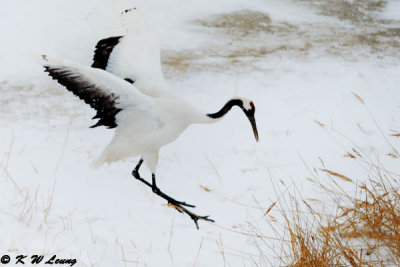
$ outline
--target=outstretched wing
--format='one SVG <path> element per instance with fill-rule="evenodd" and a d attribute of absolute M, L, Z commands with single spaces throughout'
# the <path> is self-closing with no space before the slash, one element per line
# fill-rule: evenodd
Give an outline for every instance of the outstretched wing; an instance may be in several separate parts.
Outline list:
<path fill-rule="evenodd" d="M 117 114 L 126 108 L 131 108 L 141 110 L 148 110 L 152 108 L 152 100 L 147 96 L 142 94 L 133 86 L 129 83 L 112 74 L 100 69 L 95 69 L 89 67 L 69 64 L 65 65 L 58 62 L 50 63 L 44 65 L 45 71 L 54 79 L 98 112 L 92 119 L 99 119 L 97 123 L 90 127 L 105 126 L 109 128 L 114 128 L 118 125 Z"/>
<path fill-rule="evenodd" d="M 134 84 L 137 89 L 146 94 L 156 96 L 164 89 L 164 80 L 161 68 L 160 51 L 159 41 L 155 33 L 145 19 L 142 13 L 135 9 L 124 11 L 122 15 L 125 23 L 127 33 L 123 36 L 116 36 L 103 39 L 97 43 L 93 59 L 92 67 L 100 68 L 112 73 L 129 82 Z"/>
<path fill-rule="evenodd" d="M 94 52 L 92 68 L 99 68 L 105 70 L 108 64 L 109 57 L 112 52 L 114 48 L 119 42 L 119 41 L 122 36 L 114 36 L 116 37 L 111 37 L 100 40 L 97 44 Z"/>

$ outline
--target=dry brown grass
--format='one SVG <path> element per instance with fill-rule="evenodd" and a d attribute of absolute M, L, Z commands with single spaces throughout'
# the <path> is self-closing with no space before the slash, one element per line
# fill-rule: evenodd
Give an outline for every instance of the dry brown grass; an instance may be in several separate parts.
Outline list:
<path fill-rule="evenodd" d="M 352 147 L 348 148 L 340 144 L 347 154 L 343 156 L 351 160 L 355 169 L 359 169 L 362 177 L 360 181 L 338 171 L 327 168 L 321 158 L 322 168 L 308 168 L 312 177 L 306 179 L 319 189 L 322 194 L 320 199 L 307 199 L 302 195 L 302 191 L 295 186 L 293 192 L 287 194 L 275 189 L 278 198 L 267 210 L 266 214 L 268 222 L 280 240 L 279 265 L 288 266 L 400 266 L 400 174 L 383 166 L 378 155 L 367 153 L 339 131 L 332 128 L 328 130 L 328 125 L 315 121 L 319 126 L 328 132 L 337 134 L 346 140 Z M 381 153 L 382 157 L 391 158 L 392 162 L 399 159 L 399 151 L 391 141 L 399 137 L 399 130 L 390 130 L 387 135 L 379 125 L 363 99 L 355 93 L 355 98 L 365 107 L 377 129 L 386 143 L 390 153 Z M 272 219 L 269 214 L 271 210 L 277 212 L 283 219 L 283 225 Z"/>
<path fill-rule="evenodd" d="M 377 19 L 373 15 L 374 12 L 378 12 L 382 10 L 388 2 L 385 0 L 358 0 L 354 1 L 340 0 L 329 1 L 321 0 L 297 0 L 300 2 L 308 3 L 312 6 L 319 10 L 320 13 L 324 15 L 336 17 L 341 20 L 345 20 L 349 21 L 353 23 L 374 23 Z"/>
<path fill-rule="evenodd" d="M 332 207 L 327 211 L 328 202 L 323 201 L 311 204 L 307 201 L 291 196 L 289 204 L 292 212 L 282 211 L 282 215 L 285 220 L 285 229 L 289 237 L 289 241 L 283 250 L 282 263 L 286 266 L 400 266 L 400 196 L 399 177 L 389 177 L 383 174 L 378 177 L 369 179 L 367 183 L 358 185 L 354 184 L 354 191 L 357 195 L 345 191 L 336 180 L 344 181 L 343 177 L 347 177 L 338 173 L 330 171 L 328 175 L 333 183 L 329 185 L 319 183 L 320 188 L 334 201 Z M 344 182 L 352 183 L 349 179 Z M 289 210 L 285 206 L 283 210 Z"/>
<path fill-rule="evenodd" d="M 365 182 L 359 183 L 345 175 L 338 172 L 326 169 L 314 170 L 313 178 L 308 179 L 322 191 L 325 198 L 320 200 L 304 198 L 298 189 L 283 200 L 278 202 L 277 208 L 284 219 L 284 235 L 279 231 L 279 237 L 290 241 L 282 241 L 282 248 L 281 263 L 285 266 L 400 266 L 400 175 L 396 174 L 376 165 L 372 166 Z M 354 153 L 352 159 L 355 163 L 362 158 L 361 153 Z"/>
<path fill-rule="evenodd" d="M 203 34 L 198 39 L 207 37 L 207 41 L 201 46 L 183 51 L 179 50 L 162 50 L 162 57 L 163 66 L 166 77 L 175 79 L 196 72 L 207 70 L 214 72 L 234 72 L 258 71 L 263 72 L 267 70 L 254 62 L 262 61 L 269 56 L 302 57 L 307 56 L 312 53 L 320 53 L 349 60 L 358 60 L 367 56 L 387 56 L 399 57 L 400 40 L 399 35 L 400 29 L 397 22 L 381 19 L 380 13 L 386 7 L 386 1 L 380 0 L 349 1 L 345 0 L 328 1 L 324 0 L 297 0 L 298 4 L 325 16 L 332 17 L 343 23 L 322 23 L 305 22 L 296 24 L 270 17 L 268 13 L 249 9 L 224 13 L 216 14 L 191 21 L 194 32 Z"/>

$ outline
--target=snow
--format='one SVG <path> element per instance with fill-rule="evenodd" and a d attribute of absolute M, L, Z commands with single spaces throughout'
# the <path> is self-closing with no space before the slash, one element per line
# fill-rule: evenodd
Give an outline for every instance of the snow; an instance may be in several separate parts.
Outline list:
<path fill-rule="evenodd" d="M 400 7 L 400 1 L 392 0 L 394 1 L 389 1 L 387 5 L 385 7 L 382 13 L 382 17 L 386 19 L 393 20 L 398 22 L 398 20 L 400 16 L 400 11 L 399 13 Z"/>
<path fill-rule="evenodd" d="M 306 197 L 323 198 L 305 179 L 311 175 L 308 169 L 321 168 L 321 157 L 326 167 L 361 181 L 366 179 L 366 171 L 344 155 L 355 145 L 339 135 L 344 135 L 392 172 L 400 172 L 398 160 L 385 155 L 393 151 L 375 124 L 374 119 L 393 145 L 399 147 L 399 138 L 388 137 L 392 130 L 399 130 L 400 91 L 399 36 L 381 35 L 377 40 L 366 34 L 398 27 L 400 10 L 398 1 L 388 1 L 387 6 L 372 15 L 393 20 L 384 24 L 376 20 L 359 24 L 349 20 L 328 15 L 306 1 L 273 0 L 263 1 L 181 1 L 67 1 L 21 1 L 3 0 L 0 5 L 0 163 L 0 211 L 0 247 L 3 254 L 41 254 L 77 258 L 77 266 L 176 266 L 269 265 L 261 260 L 253 226 L 264 236 L 273 235 L 263 213 L 277 197 L 273 187 L 282 181 L 288 186 L 294 181 Z M 134 180 L 130 173 L 139 159 L 131 159 L 93 170 L 88 165 L 101 152 L 112 136 L 112 129 L 89 129 L 94 111 L 46 76 L 34 57 L 43 53 L 90 65 L 93 47 L 99 39 L 124 32 L 119 12 L 134 5 L 142 11 L 160 35 L 166 78 L 171 91 L 207 112 L 215 112 L 235 94 L 254 100 L 260 143 L 255 143 L 250 124 L 240 110 L 231 111 L 221 122 L 211 125 L 192 125 L 175 141 L 161 149 L 158 171 L 158 184 L 161 189 L 180 200 L 196 205 L 195 212 L 215 218 L 216 224 L 201 222 L 199 232 L 190 219 L 168 207 L 146 187 Z M 270 31 L 256 21 L 252 30 L 247 34 L 239 24 L 218 29 L 210 22 L 221 14 L 236 14 L 250 11 L 266 13 L 271 20 Z M 275 263 L 278 253 L 266 245 L 263 252 Z M 149 179 L 150 173 L 143 168 L 142 175 Z M 361 103 L 352 93 L 359 95 L 366 104 Z M 209 21 L 208 27 L 198 21 Z M 315 121 L 326 124 L 323 129 Z"/>

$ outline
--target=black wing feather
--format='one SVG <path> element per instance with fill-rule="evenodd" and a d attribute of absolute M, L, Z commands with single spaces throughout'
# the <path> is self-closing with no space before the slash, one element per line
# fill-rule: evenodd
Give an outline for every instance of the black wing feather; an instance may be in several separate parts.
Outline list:
<path fill-rule="evenodd" d="M 99 68 L 105 70 L 107 66 L 110 55 L 115 47 L 123 36 L 114 36 L 116 37 L 111 37 L 103 39 L 98 42 L 96 46 L 95 53 L 94 51 L 93 63 L 91 67 L 95 68 Z"/>
<path fill-rule="evenodd" d="M 98 112 L 92 119 L 99 119 L 97 123 L 89 128 L 101 126 L 105 126 L 109 128 L 113 128 L 117 127 L 116 121 L 115 117 L 122 109 L 116 107 L 118 96 L 112 93 L 108 94 L 86 79 L 79 74 L 68 68 L 44 65 L 44 67 L 46 72 L 59 83 L 64 86 L 70 91 L 88 104 Z"/>

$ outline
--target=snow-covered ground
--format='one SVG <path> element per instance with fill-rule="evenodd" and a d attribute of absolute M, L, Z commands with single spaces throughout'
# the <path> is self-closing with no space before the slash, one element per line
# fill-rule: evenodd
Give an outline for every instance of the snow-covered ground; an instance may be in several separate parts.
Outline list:
<path fill-rule="evenodd" d="M 273 239 L 263 239 L 264 245 L 260 248 L 257 235 L 272 236 L 264 212 L 278 197 L 272 185 L 296 183 L 306 198 L 323 198 L 305 179 L 311 176 L 310 169 L 326 167 L 363 182 L 367 177 L 367 171 L 345 155 L 355 145 L 393 172 L 400 172 L 399 158 L 386 139 L 399 148 L 400 139 L 389 135 L 400 130 L 400 1 L 294 0 L 152 1 L 107 1 L 1 0 L 0 5 L 0 236 L 0 254 L 42 254 L 77 259 L 77 266 L 268 266 L 264 258 L 278 263 L 279 249 Z M 124 32 L 120 12 L 134 6 L 140 9 L 159 33 L 162 50 L 163 68 L 171 91 L 209 113 L 218 110 L 226 100 L 236 95 L 245 96 L 255 101 L 260 143 L 255 142 L 249 123 L 238 109 L 216 125 L 191 125 L 176 141 L 161 149 L 158 171 L 158 185 L 172 196 L 196 205 L 196 212 L 215 218 L 216 224 L 201 222 L 199 232 L 189 218 L 168 207 L 146 187 L 134 180 L 130 174 L 138 159 L 131 159 L 93 170 L 88 165 L 112 138 L 112 129 L 89 129 L 94 111 L 46 76 L 34 58 L 39 54 L 55 55 L 90 65 L 94 46 L 99 39 Z M 366 104 L 361 103 L 352 93 L 359 95 Z M 150 179 L 148 170 L 144 175 Z"/>

